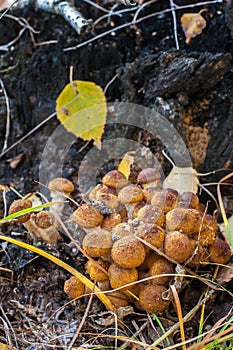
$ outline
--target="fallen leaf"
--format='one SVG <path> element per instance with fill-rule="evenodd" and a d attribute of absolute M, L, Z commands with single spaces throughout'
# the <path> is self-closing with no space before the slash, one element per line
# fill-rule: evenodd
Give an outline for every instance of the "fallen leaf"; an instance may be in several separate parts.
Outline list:
<path fill-rule="evenodd" d="M 182 15 L 181 20 L 181 24 L 186 37 L 186 43 L 189 44 L 190 44 L 192 38 L 193 38 L 202 33 L 202 31 L 206 26 L 206 21 L 201 15 L 202 12 L 207 10 L 205 8 L 198 13 L 186 13 Z"/>
<path fill-rule="evenodd" d="M 128 180 L 131 170 L 131 166 L 134 162 L 134 157 L 127 152 L 124 156 L 120 163 L 119 162 L 118 170 L 125 175 L 125 176 Z"/>
<path fill-rule="evenodd" d="M 78 81 L 72 81 L 71 83 L 67 84 L 58 97 L 56 107 L 57 117 L 66 129 L 70 132 L 86 141 L 93 140 L 95 145 L 100 148 L 101 142 L 101 138 L 103 133 L 106 120 L 107 107 L 104 93 L 101 87 L 92 82 Z"/>
<path fill-rule="evenodd" d="M 217 277 L 218 283 L 222 284 L 228 282 L 230 282 L 233 278 L 233 263 L 229 263 L 228 266 L 230 267 L 222 267 L 219 272 Z"/>
<path fill-rule="evenodd" d="M 20 163 L 22 159 L 22 156 L 24 155 L 20 154 L 12 158 L 7 160 L 7 162 L 11 165 L 9 166 L 13 169 L 16 169 L 17 167 Z"/>
<path fill-rule="evenodd" d="M 231 245 L 226 227 L 227 226 L 223 223 L 222 223 L 219 225 L 221 233 L 224 237 L 226 242 L 227 242 L 231 249 L 231 253 L 233 254 L 233 247 Z M 233 215 L 227 219 L 229 227 L 230 232 L 233 233 Z"/>

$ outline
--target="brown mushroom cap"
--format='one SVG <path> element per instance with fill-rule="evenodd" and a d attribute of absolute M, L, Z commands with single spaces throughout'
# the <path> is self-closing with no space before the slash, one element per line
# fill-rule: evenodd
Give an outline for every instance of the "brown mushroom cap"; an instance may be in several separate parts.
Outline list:
<path fill-rule="evenodd" d="M 203 247 L 202 245 L 198 244 L 198 242 L 192 239 L 191 238 L 191 243 L 193 246 L 193 252 L 189 260 L 188 261 L 188 266 L 193 267 L 200 265 L 203 262 L 208 263 L 210 259 L 209 255 L 210 255 L 208 250 L 207 247 Z"/>
<path fill-rule="evenodd" d="M 125 286 L 127 284 L 129 284 L 137 281 L 138 279 L 138 272 L 136 268 L 125 268 L 121 267 L 116 264 L 112 263 L 114 264 L 111 264 L 108 271 L 109 275 L 109 278 L 111 286 L 113 289 Z M 126 287 L 126 289 L 130 289 L 128 288 Z"/>
<path fill-rule="evenodd" d="M 140 225 L 135 228 L 135 234 L 139 236 L 142 239 L 149 243 L 153 246 L 157 248 L 159 248 L 163 246 L 165 235 L 165 231 L 159 226 L 155 224 L 151 224 L 141 223 Z"/>
<path fill-rule="evenodd" d="M 53 225 L 55 221 L 55 217 L 54 216 L 51 212 L 47 211 L 40 211 L 42 212 L 38 212 L 35 217 L 35 222 L 37 226 L 43 229 L 45 229 Z"/>
<path fill-rule="evenodd" d="M 70 279 L 65 282 L 64 287 L 64 291 L 70 298 L 74 299 L 80 297 L 85 294 L 85 284 L 78 279 L 77 277 L 73 276 Z"/>
<path fill-rule="evenodd" d="M 49 182 L 48 187 L 51 192 L 59 192 L 63 193 L 68 196 L 72 192 L 74 191 L 74 186 L 72 182 L 67 179 L 63 178 L 54 178 Z"/>
<path fill-rule="evenodd" d="M 161 177 L 161 175 L 158 169 L 154 168 L 146 168 L 139 172 L 139 173 L 137 177 L 137 183 L 141 185 L 147 184 L 151 184 L 150 183 L 160 179 Z"/>
<path fill-rule="evenodd" d="M 123 307 L 127 306 L 128 304 L 128 300 L 126 294 L 120 290 L 116 290 L 108 294 L 107 295 L 111 302 L 116 308 Z"/>
<path fill-rule="evenodd" d="M 178 231 L 178 230 L 184 233 L 189 233 L 193 231 L 194 225 L 194 220 L 192 215 L 189 209 L 185 208 L 178 207 L 171 210 L 171 211 L 166 214 L 166 227 L 168 231 Z"/>
<path fill-rule="evenodd" d="M 103 229 L 110 230 L 116 226 L 116 225 L 120 224 L 122 219 L 121 220 L 121 215 L 116 213 L 112 213 L 104 219 L 101 226 Z"/>
<path fill-rule="evenodd" d="M 124 222 L 120 223 L 114 227 L 113 226 L 112 233 L 112 237 L 114 241 L 118 240 L 123 237 L 126 236 L 132 235 L 133 232 L 134 234 L 134 229 L 132 224 L 129 222 Z"/>
<path fill-rule="evenodd" d="M 221 264 L 225 264 L 230 260 L 231 254 L 231 250 L 229 246 L 226 241 L 223 240 L 218 238 L 219 239 L 216 239 L 214 243 L 209 246 L 210 260 L 213 262 Z"/>
<path fill-rule="evenodd" d="M 162 226 L 164 222 L 164 215 L 163 211 L 160 207 L 156 207 L 150 204 L 147 204 L 140 209 L 139 210 L 137 214 L 137 218 L 142 221 L 146 223 L 155 224 Z"/>
<path fill-rule="evenodd" d="M 168 188 L 161 190 L 156 192 L 153 196 L 151 200 L 151 204 L 157 207 L 161 207 L 163 210 L 165 214 L 176 207 L 178 200 L 177 202 L 178 193 L 176 190 Z"/>
<path fill-rule="evenodd" d="M 140 266 L 143 262 L 145 258 L 145 250 L 143 244 L 135 238 L 131 236 L 125 236 L 114 242 L 111 252 L 112 258 L 115 263 L 124 268 L 134 268 Z"/>
<path fill-rule="evenodd" d="M 90 256 L 94 258 L 96 257 L 100 257 L 110 252 L 112 245 L 112 237 L 110 232 L 106 230 L 99 228 L 94 228 L 90 233 L 86 234 L 83 240 L 82 245 L 83 248 L 86 253 Z"/>
<path fill-rule="evenodd" d="M 86 204 L 82 204 L 78 209 L 74 211 L 71 217 L 71 220 L 82 228 L 93 228 L 101 225 L 103 220 L 103 216 L 97 209 L 90 205 Z"/>
<path fill-rule="evenodd" d="M 131 184 L 121 189 L 118 194 L 118 198 L 121 203 L 128 204 L 132 204 L 140 202 L 143 198 L 143 192 L 141 188 L 139 186 Z"/>
<path fill-rule="evenodd" d="M 170 301 L 168 300 L 164 300 L 163 297 L 163 293 L 166 292 L 166 288 L 164 286 L 160 285 L 155 285 L 151 284 L 153 285 L 147 285 L 143 287 L 142 288 L 139 294 L 139 301 L 145 311 L 152 313 L 158 314 L 163 312 L 164 309 L 168 306 Z"/>
<path fill-rule="evenodd" d="M 161 257 L 155 261 L 151 266 L 149 272 L 150 277 L 154 276 L 166 274 L 174 274 L 174 271 L 173 264 Z M 157 284 L 164 285 L 168 284 L 172 277 L 170 276 L 163 276 L 159 277 L 156 277 L 150 281 L 154 284 Z"/>
<path fill-rule="evenodd" d="M 96 192 L 96 199 L 104 203 L 105 206 L 111 209 L 116 209 L 119 205 L 119 201 L 117 196 L 117 192 L 113 189 L 106 186 L 101 186 Z"/>
<path fill-rule="evenodd" d="M 203 213 L 201 213 L 202 217 L 202 221 L 200 225 L 200 229 L 198 230 L 199 229 L 194 230 L 193 239 L 198 240 L 201 245 L 206 246 L 210 245 L 210 244 L 214 243 L 216 236 L 217 227 L 218 227 L 216 218 L 215 218 L 209 214 L 206 214 L 203 219 Z"/>
<path fill-rule="evenodd" d="M 151 200 L 154 195 L 159 191 L 161 190 L 156 187 L 148 187 L 144 189 L 143 188 L 144 201 L 147 203 L 151 203 Z"/>
<path fill-rule="evenodd" d="M 13 201 L 9 208 L 8 214 L 10 215 L 25 209 L 31 208 L 32 207 L 32 203 L 30 200 L 26 199 L 19 199 L 14 201 Z M 24 223 L 28 221 L 30 219 L 31 213 L 26 213 L 28 214 L 24 214 L 16 218 L 15 220 L 20 223 Z"/>
<path fill-rule="evenodd" d="M 105 175 L 102 180 L 103 184 L 111 188 L 118 189 L 120 189 L 128 185 L 128 181 L 124 174 L 117 170 L 112 170 L 105 174 Z"/>
<path fill-rule="evenodd" d="M 106 273 L 97 266 L 99 265 L 105 269 L 107 271 L 109 267 L 109 264 L 101 259 L 99 259 L 95 264 L 90 260 L 88 260 L 85 266 L 85 268 L 91 279 L 96 281 L 97 282 L 101 282 L 108 281 L 109 279 L 108 274 Z"/>
<path fill-rule="evenodd" d="M 173 259 L 178 262 L 182 263 L 188 259 L 191 256 L 194 249 L 190 239 L 189 240 L 188 236 L 178 231 L 174 231 L 167 234 L 166 233 L 164 244 L 164 253 L 169 257 Z"/>

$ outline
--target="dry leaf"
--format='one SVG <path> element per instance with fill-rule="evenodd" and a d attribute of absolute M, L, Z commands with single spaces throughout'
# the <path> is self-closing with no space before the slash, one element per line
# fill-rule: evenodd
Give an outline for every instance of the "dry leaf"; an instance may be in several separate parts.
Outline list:
<path fill-rule="evenodd" d="M 14 2 L 14 0 L 0 0 L 0 11 L 1 11 L 10 7 Z"/>
<path fill-rule="evenodd" d="M 201 16 L 202 11 L 206 11 L 206 9 L 202 9 L 199 13 L 186 13 L 181 17 L 181 21 L 182 27 L 186 37 L 186 42 L 188 45 L 191 41 L 191 39 L 202 33 L 202 30 L 206 27 L 206 23 L 205 19 Z"/>
<path fill-rule="evenodd" d="M 119 171 L 124 174 L 127 179 L 128 179 L 131 171 L 131 166 L 134 162 L 134 158 L 131 154 L 130 156 L 130 152 L 127 152 L 124 156 L 119 165 L 118 168 Z"/>
<path fill-rule="evenodd" d="M 219 225 L 221 233 L 224 237 L 226 242 L 227 242 L 231 249 L 231 253 L 233 254 L 233 246 L 232 248 L 231 243 L 229 239 L 228 234 L 226 227 L 224 223 L 222 223 Z M 231 233 L 233 233 L 233 214 L 232 216 L 228 218 L 228 222 L 229 228 Z"/>
<path fill-rule="evenodd" d="M 22 156 L 24 155 L 20 154 L 12 158 L 7 160 L 8 163 L 9 161 L 10 166 L 12 169 L 16 169 L 17 167 L 20 163 L 22 159 Z"/>
<path fill-rule="evenodd" d="M 218 282 L 221 284 L 228 282 L 230 282 L 233 278 L 233 263 L 229 263 L 228 266 L 230 267 L 222 267 L 219 272 L 217 278 Z"/>

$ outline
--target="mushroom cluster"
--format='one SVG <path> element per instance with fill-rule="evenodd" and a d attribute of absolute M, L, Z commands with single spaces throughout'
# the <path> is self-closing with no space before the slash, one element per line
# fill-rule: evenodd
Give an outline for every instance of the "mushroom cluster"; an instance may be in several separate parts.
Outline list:
<path fill-rule="evenodd" d="M 231 254 L 230 248 L 224 240 L 218 238 L 217 231 L 218 225 L 215 217 L 206 213 L 204 205 L 200 203 L 197 195 L 190 192 L 179 193 L 171 188 L 161 189 L 160 174 L 157 169 L 148 168 L 141 171 L 138 175 L 136 183 L 129 183 L 125 176 L 117 170 L 110 171 L 102 178 L 102 183 L 90 190 L 89 195 L 89 202 L 81 205 L 72 215 L 71 220 L 86 232 L 82 244 L 82 248 L 91 259 L 86 263 L 86 270 L 92 280 L 99 284 L 102 289 L 118 289 L 110 294 L 111 301 L 116 307 L 124 306 L 133 299 L 138 307 L 148 312 L 160 313 L 168 306 L 169 302 L 166 293 L 173 278 L 175 264 L 181 263 L 192 267 L 210 261 L 223 264 L 229 261 Z M 134 283 L 142 279 L 143 282 Z"/>

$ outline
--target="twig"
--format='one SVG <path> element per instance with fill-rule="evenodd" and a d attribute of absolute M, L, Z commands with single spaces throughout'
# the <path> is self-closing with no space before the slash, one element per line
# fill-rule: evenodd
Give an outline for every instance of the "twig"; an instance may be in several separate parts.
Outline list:
<path fill-rule="evenodd" d="M 3 92 L 5 98 L 6 108 L 6 120 L 5 137 L 3 146 L 2 151 L 2 152 L 7 149 L 8 137 L 9 137 L 10 129 L 10 110 L 9 101 L 5 87 L 3 82 L 1 78 L 0 77 L 0 82 L 1 88 Z"/>
<path fill-rule="evenodd" d="M 179 44 L 177 32 L 177 24 L 176 15 L 175 8 L 178 6 L 172 1 L 174 0 L 170 0 L 170 6 L 172 10 L 173 22 L 174 36 L 176 45 L 176 49 L 179 50 Z"/>

